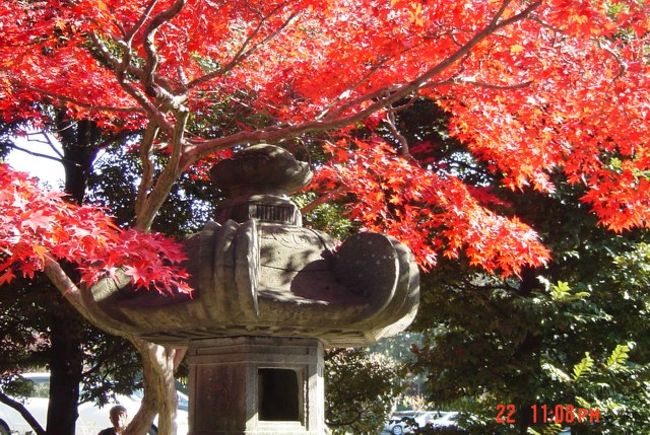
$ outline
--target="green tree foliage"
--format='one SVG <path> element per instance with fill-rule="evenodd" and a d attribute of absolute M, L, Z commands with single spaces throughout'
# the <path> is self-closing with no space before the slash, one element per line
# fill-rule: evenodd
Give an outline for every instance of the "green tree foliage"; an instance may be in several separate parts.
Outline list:
<path fill-rule="evenodd" d="M 326 396 L 326 422 L 332 434 L 337 435 L 343 435 L 347 433 L 362 434 L 377 434 L 383 427 L 392 408 L 406 386 L 403 380 L 403 366 L 386 355 L 378 353 L 368 353 L 362 350 L 354 350 L 338 349 L 328 353 L 325 364 Z"/>
<path fill-rule="evenodd" d="M 424 333 L 424 344 L 415 347 L 414 369 L 428 376 L 428 396 L 434 408 L 466 411 L 461 422 L 474 433 L 525 433 L 529 430 L 541 433 L 558 433 L 563 427 L 533 421 L 531 406 L 567 404 L 601 411 L 602 417 L 598 424 L 571 424 L 573 433 L 647 433 L 650 429 L 647 415 L 649 390 L 648 319 L 650 261 L 646 232 L 611 233 L 598 226 L 595 218 L 579 200 L 585 191 L 568 185 L 559 173 L 552 179 L 558 189 L 549 198 L 529 189 L 514 192 L 497 188 L 501 175 L 486 163 L 481 165 L 471 158 L 464 145 L 447 135 L 447 115 L 432 102 L 421 100 L 410 105 L 379 128 L 396 148 L 408 151 L 412 157 L 442 174 L 446 172 L 460 177 L 474 188 L 474 195 L 502 215 L 517 216 L 538 231 L 553 253 L 553 260 L 544 268 L 523 270 L 519 276 L 504 278 L 479 271 L 465 258 L 455 261 L 441 260 L 436 268 L 422 276 L 422 301 L 413 331 Z M 514 405 L 513 424 L 496 424 L 497 405 Z M 610 161 L 616 166 L 615 154 Z"/>
<path fill-rule="evenodd" d="M 119 144 L 108 148 L 94 164 L 93 171 L 90 175 L 90 181 L 89 190 L 87 194 L 89 201 L 109 209 L 120 225 L 128 225 L 133 223 L 134 215 L 134 207 L 138 181 L 140 163 L 136 155 Z M 187 174 L 183 174 L 178 182 L 173 186 L 168 199 L 154 223 L 155 230 L 167 234 L 179 236 L 197 231 L 209 220 L 213 218 L 214 205 L 219 198 L 218 192 L 214 191 L 207 180 L 191 177 Z M 163 154 L 155 155 L 156 160 L 161 161 L 168 157 Z"/>
<path fill-rule="evenodd" d="M 505 196 L 513 211 L 542 231 L 546 243 L 552 247 L 555 259 L 544 269 L 527 270 L 518 278 L 505 279 L 480 273 L 467 264 L 445 264 L 423 277 L 424 296 L 417 328 L 425 332 L 425 344 L 416 354 L 418 367 L 427 372 L 430 397 L 435 403 L 449 404 L 482 417 L 482 428 L 505 433 L 523 433 L 533 426 L 540 431 L 554 431 L 531 413 L 531 406 L 564 404 L 600 410 L 602 417 L 598 423 L 567 424 L 577 433 L 646 433 L 650 428 L 647 412 L 649 403 L 648 374 L 650 363 L 648 352 L 648 259 L 644 233 L 611 234 L 596 226 L 594 219 L 577 200 L 580 193 L 563 186 L 553 197 L 544 199 L 532 192 Z M 513 404 L 516 409 L 512 424 L 495 424 L 498 404 Z"/>

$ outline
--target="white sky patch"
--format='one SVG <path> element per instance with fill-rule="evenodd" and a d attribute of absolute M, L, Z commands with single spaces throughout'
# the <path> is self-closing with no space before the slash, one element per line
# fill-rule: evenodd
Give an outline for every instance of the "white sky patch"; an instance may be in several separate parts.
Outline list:
<path fill-rule="evenodd" d="M 59 162 L 45 157 L 30 154 L 24 151 L 13 149 L 9 154 L 6 161 L 10 166 L 16 170 L 26 172 L 33 176 L 38 178 L 42 184 L 51 188 L 58 190 L 62 187 L 65 177 L 63 165 Z M 43 134 L 30 133 L 27 137 L 18 137 L 14 138 L 15 145 L 30 152 L 60 158 L 43 136 Z M 57 141 L 50 136 L 51 143 L 61 152 L 61 148 Z"/>

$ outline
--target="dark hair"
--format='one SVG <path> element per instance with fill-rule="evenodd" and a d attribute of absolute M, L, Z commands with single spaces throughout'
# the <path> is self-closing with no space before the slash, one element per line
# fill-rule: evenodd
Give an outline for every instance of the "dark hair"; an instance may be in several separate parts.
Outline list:
<path fill-rule="evenodd" d="M 127 411 L 125 407 L 121 405 L 117 405 L 115 406 L 114 406 L 110 409 L 109 414 L 110 416 L 114 416 L 122 413 L 127 414 Z"/>

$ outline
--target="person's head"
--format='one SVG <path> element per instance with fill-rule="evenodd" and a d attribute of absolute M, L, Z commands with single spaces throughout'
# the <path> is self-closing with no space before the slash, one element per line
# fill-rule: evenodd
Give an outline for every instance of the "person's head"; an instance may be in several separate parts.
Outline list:
<path fill-rule="evenodd" d="M 113 425 L 115 429 L 122 429 L 126 427 L 127 423 L 127 411 L 125 407 L 120 405 L 116 405 L 109 410 L 110 420 Z"/>

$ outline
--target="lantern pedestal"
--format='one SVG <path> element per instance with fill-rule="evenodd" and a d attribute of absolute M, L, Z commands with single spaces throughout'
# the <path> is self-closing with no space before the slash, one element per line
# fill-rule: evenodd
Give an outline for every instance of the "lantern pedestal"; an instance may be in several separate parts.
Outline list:
<path fill-rule="evenodd" d="M 190 369 L 189 381 L 190 393 L 190 435 L 321 435 L 325 434 L 324 413 L 323 347 L 318 339 L 268 337 L 226 337 L 191 341 L 187 356 Z"/>

